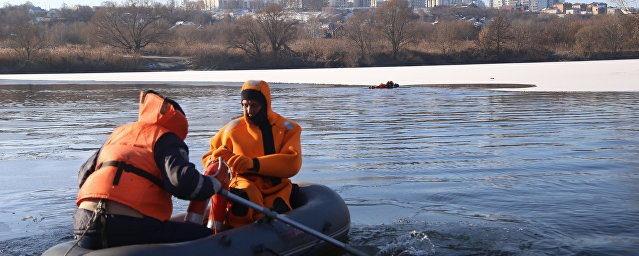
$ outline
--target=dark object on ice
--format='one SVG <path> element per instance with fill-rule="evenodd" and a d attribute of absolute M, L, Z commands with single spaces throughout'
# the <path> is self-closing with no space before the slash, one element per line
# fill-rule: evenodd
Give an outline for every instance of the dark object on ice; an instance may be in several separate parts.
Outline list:
<path fill-rule="evenodd" d="M 385 83 L 380 83 L 379 85 L 373 86 L 369 86 L 369 89 L 387 89 L 398 88 L 399 86 L 399 84 L 395 83 L 392 81 L 388 81 Z"/>

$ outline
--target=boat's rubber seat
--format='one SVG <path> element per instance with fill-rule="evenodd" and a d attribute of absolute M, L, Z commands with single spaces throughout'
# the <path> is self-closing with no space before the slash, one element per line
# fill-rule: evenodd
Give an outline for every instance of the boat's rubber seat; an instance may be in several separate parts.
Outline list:
<path fill-rule="evenodd" d="M 302 193 L 300 193 L 300 188 L 298 184 L 293 184 L 290 199 L 291 206 L 295 209 L 300 207 L 306 204 L 307 200 L 306 196 Z"/>

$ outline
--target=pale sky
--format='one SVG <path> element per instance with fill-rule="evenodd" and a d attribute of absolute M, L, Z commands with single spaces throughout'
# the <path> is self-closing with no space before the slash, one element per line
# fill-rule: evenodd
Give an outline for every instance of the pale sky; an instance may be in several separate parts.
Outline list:
<path fill-rule="evenodd" d="M 59 8 L 65 3 L 69 6 L 79 5 L 77 4 L 83 5 L 94 6 L 101 5 L 106 0 L 31 0 L 30 2 L 36 6 L 46 9 Z M 28 2 L 24 0 L 0 0 L 1 5 L 7 4 L 16 5 L 22 4 Z M 639 3 L 639 0 L 624 0 L 632 6 L 638 7 Z M 565 2 L 582 2 L 587 3 L 592 2 L 597 0 L 569 0 L 565 0 Z M 616 6 L 618 5 L 611 2 L 615 1 L 607 0 L 598 0 L 604 2 L 608 3 L 612 3 L 611 6 Z M 111 0 L 118 3 L 124 2 L 124 0 Z M 155 0 L 155 2 L 166 2 L 169 0 Z M 182 2 L 178 0 L 177 3 Z M 483 0 L 485 2 L 489 0 Z"/>
<path fill-rule="evenodd" d="M 17 5 L 23 4 L 27 2 L 31 2 L 34 6 L 38 6 L 45 9 L 60 8 L 65 2 L 68 6 L 83 5 L 92 6 L 96 6 L 103 5 L 101 4 L 107 0 L 32 0 L 28 1 L 22 0 L 0 0 L 0 3 L 2 6 L 6 4 Z M 113 2 L 120 3 L 124 2 L 124 0 L 110 0 Z M 156 0 L 153 2 L 169 2 L 166 0 Z M 182 1 L 177 1 L 175 2 L 179 3 Z"/>

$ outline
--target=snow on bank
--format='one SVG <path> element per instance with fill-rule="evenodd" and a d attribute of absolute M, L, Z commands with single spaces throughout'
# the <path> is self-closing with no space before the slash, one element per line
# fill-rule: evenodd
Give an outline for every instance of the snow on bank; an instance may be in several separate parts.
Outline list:
<path fill-rule="evenodd" d="M 531 91 L 639 91 L 639 59 L 632 60 L 619 60 L 568 62 L 488 64 L 428 66 L 349 68 L 254 70 L 211 71 L 140 72 L 120 73 L 34 74 L 0 75 L 0 84 L 49 84 L 72 83 L 76 84 L 93 83 L 164 83 L 197 84 L 233 82 L 237 83 L 251 79 L 260 79 L 275 83 L 297 83 L 359 85 L 363 86 L 374 85 L 391 80 L 402 85 L 410 85 L 507 84 L 532 85 L 536 87 L 510 89 L 506 90 Z"/>

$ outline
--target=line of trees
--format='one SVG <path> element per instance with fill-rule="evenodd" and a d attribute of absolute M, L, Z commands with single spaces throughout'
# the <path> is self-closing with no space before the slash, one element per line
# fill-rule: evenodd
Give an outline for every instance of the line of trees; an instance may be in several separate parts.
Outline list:
<path fill-rule="evenodd" d="M 41 72 L 53 67 L 59 67 L 61 62 L 78 70 L 56 70 L 61 71 L 106 71 L 128 69 L 138 69 L 143 55 L 177 56 L 191 58 L 192 68 L 201 69 L 271 68 L 294 67 L 331 67 L 389 65 L 442 64 L 601 58 L 639 57 L 639 15 L 568 16 L 564 17 L 480 8 L 436 7 L 427 12 L 414 12 L 406 0 L 389 0 L 376 8 L 344 13 L 336 11 L 319 14 L 303 21 L 293 18 L 294 13 L 278 5 L 266 5 L 254 13 L 237 17 L 229 15 L 216 18 L 206 11 L 178 6 L 173 2 L 161 4 L 144 1 L 131 1 L 121 5 L 107 2 L 99 8 L 81 7 L 60 9 L 57 18 L 47 20 L 30 14 L 33 5 L 6 6 L 0 10 L 0 72 Z"/>

